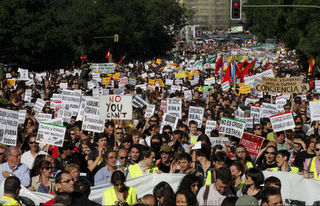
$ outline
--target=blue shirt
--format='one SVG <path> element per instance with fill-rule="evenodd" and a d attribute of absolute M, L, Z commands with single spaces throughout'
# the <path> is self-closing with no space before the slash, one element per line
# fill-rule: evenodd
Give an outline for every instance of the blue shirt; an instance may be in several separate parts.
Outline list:
<path fill-rule="evenodd" d="M 31 181 L 30 176 L 30 172 L 28 166 L 27 166 L 24 164 L 20 163 L 12 170 L 8 163 L 9 162 L 5 162 L 5 163 L 0 164 L 0 183 L 2 183 L 5 178 L 3 176 L 2 172 L 5 171 L 9 172 L 15 175 L 20 179 L 22 185 L 25 187 L 29 186 Z"/>
<path fill-rule="evenodd" d="M 112 173 L 108 168 L 106 165 L 105 167 L 104 167 L 99 170 L 98 171 L 95 175 L 94 178 L 94 186 L 96 186 L 106 184 L 111 182 L 111 179 Z"/>

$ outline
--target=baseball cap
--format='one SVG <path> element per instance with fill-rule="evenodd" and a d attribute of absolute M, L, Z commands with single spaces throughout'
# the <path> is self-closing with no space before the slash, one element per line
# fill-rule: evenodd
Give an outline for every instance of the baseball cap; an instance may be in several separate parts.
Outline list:
<path fill-rule="evenodd" d="M 255 198 L 251 196 L 247 195 L 242 195 L 244 196 L 239 197 L 235 204 L 237 206 L 251 206 L 249 205 L 255 206 L 259 206 L 258 200 Z"/>
<path fill-rule="evenodd" d="M 171 146 L 167 145 L 162 145 L 159 152 L 162 153 L 160 152 L 164 152 L 168 153 L 172 151 Z"/>

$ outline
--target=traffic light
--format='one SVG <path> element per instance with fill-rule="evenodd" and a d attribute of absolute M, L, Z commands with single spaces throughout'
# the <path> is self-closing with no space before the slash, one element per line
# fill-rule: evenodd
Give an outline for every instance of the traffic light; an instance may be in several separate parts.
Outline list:
<path fill-rule="evenodd" d="M 240 20 L 241 18 L 242 3 L 241 0 L 231 0 L 230 3 L 230 19 L 233 20 Z"/>

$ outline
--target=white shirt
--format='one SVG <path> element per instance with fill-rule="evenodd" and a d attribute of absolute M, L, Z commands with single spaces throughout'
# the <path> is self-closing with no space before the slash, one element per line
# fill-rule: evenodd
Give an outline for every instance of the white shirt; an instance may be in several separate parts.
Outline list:
<path fill-rule="evenodd" d="M 22 154 L 21 159 L 21 163 L 22 163 L 28 166 L 29 169 L 31 170 L 34 164 L 35 157 L 33 157 L 32 153 L 31 155 L 31 150 L 28 151 Z M 36 156 L 40 155 L 42 154 L 47 155 L 49 154 L 45 152 L 40 150 Z"/>

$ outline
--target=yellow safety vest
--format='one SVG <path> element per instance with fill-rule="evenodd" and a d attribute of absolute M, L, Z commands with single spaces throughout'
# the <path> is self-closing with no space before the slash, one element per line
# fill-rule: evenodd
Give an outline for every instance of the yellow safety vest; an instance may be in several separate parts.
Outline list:
<path fill-rule="evenodd" d="M 290 169 L 291 171 L 289 172 L 294 173 L 298 173 L 299 172 L 299 168 L 291 166 L 290 165 Z M 272 167 L 274 168 L 269 168 L 273 171 L 282 171 L 278 169 L 280 168 L 278 167 Z"/>
<path fill-rule="evenodd" d="M 207 173 L 207 177 L 206 180 L 205 185 L 209 185 L 212 184 L 212 177 L 211 179 L 212 175 L 211 171 L 213 170 L 209 170 Z"/>
<path fill-rule="evenodd" d="M 114 187 L 113 187 L 104 191 L 103 193 L 105 201 L 105 204 L 103 205 L 115 205 L 118 200 L 118 198 L 115 191 Z M 128 191 L 128 196 L 126 200 L 124 201 L 129 204 L 127 205 L 131 205 L 135 203 L 136 203 L 137 195 L 137 189 L 133 187 L 127 187 Z"/>
<path fill-rule="evenodd" d="M 138 164 L 134 164 L 136 165 L 130 165 L 128 168 L 130 173 L 130 177 L 132 178 L 134 177 L 143 175 L 143 174 Z M 151 165 L 148 170 L 147 174 L 152 173 L 153 173 L 157 170 L 159 170 L 157 166 L 153 165 Z"/>
<path fill-rule="evenodd" d="M 193 144 L 195 144 L 196 143 L 198 138 L 196 137 L 194 137 L 190 136 Z"/>
<path fill-rule="evenodd" d="M 310 171 L 306 171 L 309 172 L 313 172 L 314 176 L 314 179 L 320 179 L 320 177 L 319 173 L 317 173 L 315 161 L 316 159 L 316 157 L 312 157 L 314 158 L 310 158 L 307 165 L 308 167 L 309 169 L 310 167 Z M 309 165 L 310 164 L 312 165 Z"/>
<path fill-rule="evenodd" d="M 16 200 L 12 198 L 6 196 L 2 196 L 1 198 L 0 196 L 0 206 L 21 206 L 19 202 Z"/>

